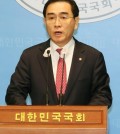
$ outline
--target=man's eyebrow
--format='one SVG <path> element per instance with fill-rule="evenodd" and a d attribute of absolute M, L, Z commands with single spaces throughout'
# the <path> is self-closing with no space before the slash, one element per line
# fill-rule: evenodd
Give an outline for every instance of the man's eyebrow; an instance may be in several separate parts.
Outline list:
<path fill-rule="evenodd" d="M 47 13 L 47 15 L 55 15 L 55 13 L 54 13 L 50 12 L 52 13 Z"/>
<path fill-rule="evenodd" d="M 68 12 L 60 12 L 60 14 L 66 14 L 67 16 Z"/>
<path fill-rule="evenodd" d="M 65 15 L 63 14 L 68 15 L 68 12 L 61 12 L 58 14 L 62 14 Z M 55 13 L 49 12 L 51 13 L 47 13 L 47 15 L 55 15 Z"/>

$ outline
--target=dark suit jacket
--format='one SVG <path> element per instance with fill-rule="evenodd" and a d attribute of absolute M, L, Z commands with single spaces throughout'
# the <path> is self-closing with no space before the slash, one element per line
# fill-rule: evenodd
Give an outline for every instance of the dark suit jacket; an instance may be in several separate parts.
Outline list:
<path fill-rule="evenodd" d="M 72 62 L 71 68 L 68 81 L 66 92 L 64 96 L 63 97 L 63 105 L 106 105 L 110 107 L 112 102 L 112 98 L 111 91 L 109 85 L 109 77 L 107 73 L 104 59 L 102 53 L 95 49 L 89 46 L 75 40 L 75 47 Z M 48 91 L 49 105 L 58 105 L 59 103 L 56 92 L 55 84 L 53 74 L 51 59 L 51 57 L 49 58 L 50 62 L 48 65 L 48 57 L 44 57 L 43 54 L 45 50 L 46 49 L 50 46 L 50 42 L 48 39 L 48 41 L 37 45 L 27 49 L 24 51 L 17 66 L 14 74 L 12 75 L 10 84 L 7 90 L 6 97 L 6 103 L 10 105 L 22 105 L 26 104 L 25 100 L 29 92 L 31 98 L 32 104 L 33 105 L 45 105 L 46 103 L 46 91 L 48 85 Z M 79 60 L 80 57 L 83 60 Z M 48 78 L 48 83 L 47 80 L 47 76 Z M 49 71 L 48 73 L 46 72 Z"/>

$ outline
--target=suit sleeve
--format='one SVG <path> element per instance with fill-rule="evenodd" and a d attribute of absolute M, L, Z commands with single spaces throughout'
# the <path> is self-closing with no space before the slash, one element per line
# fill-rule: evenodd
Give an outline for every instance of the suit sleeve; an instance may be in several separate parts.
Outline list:
<path fill-rule="evenodd" d="M 25 53 L 23 51 L 23 53 L 18 63 L 14 73 L 11 77 L 10 85 L 8 86 L 7 91 L 5 98 L 6 103 L 9 105 L 26 105 L 26 98 L 29 92 L 30 87 L 30 83 L 29 68 L 29 64 L 28 60 L 29 61 Z"/>
<path fill-rule="evenodd" d="M 93 73 L 92 83 L 91 94 L 91 99 L 89 105 L 107 105 L 109 109 L 110 105 L 111 107 L 112 101 L 112 96 L 109 84 L 110 79 L 106 69 L 106 67 L 103 55 L 101 54 L 103 53 L 100 53 L 97 58 L 94 68 Z"/>

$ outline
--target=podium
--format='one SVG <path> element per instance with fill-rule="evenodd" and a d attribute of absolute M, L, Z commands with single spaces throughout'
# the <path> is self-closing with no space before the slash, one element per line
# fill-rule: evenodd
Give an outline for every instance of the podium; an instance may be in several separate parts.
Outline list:
<path fill-rule="evenodd" d="M 105 106 L 0 106 L 0 134 L 50 134 L 107 134 L 107 107 Z"/>

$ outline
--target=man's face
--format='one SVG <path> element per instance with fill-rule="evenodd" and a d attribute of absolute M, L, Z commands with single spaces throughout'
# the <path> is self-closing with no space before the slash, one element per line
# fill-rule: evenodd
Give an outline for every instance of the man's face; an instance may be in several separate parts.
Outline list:
<path fill-rule="evenodd" d="M 73 35 L 75 29 L 77 29 L 78 25 L 79 18 L 77 16 L 75 19 L 71 10 L 71 5 L 69 3 L 63 2 L 56 2 L 51 4 L 50 4 L 47 9 L 46 12 L 46 18 L 44 20 L 46 27 L 48 33 L 53 42 L 55 42 L 58 46 L 62 47 L 69 42 Z"/>

